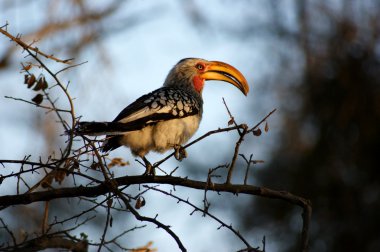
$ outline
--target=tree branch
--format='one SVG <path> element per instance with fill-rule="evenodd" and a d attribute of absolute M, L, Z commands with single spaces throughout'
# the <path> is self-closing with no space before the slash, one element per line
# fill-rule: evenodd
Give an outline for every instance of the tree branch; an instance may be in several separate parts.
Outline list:
<path fill-rule="evenodd" d="M 32 46 L 27 44 L 21 40 L 19 36 L 17 37 L 15 37 L 9 33 L 5 30 L 1 28 L 0 29 L 0 33 L 1 33 L 22 47 L 26 50 L 29 50 L 41 55 L 49 59 L 51 59 L 57 62 L 63 63 L 66 64 L 71 64 L 71 61 L 74 59 L 70 59 L 62 60 L 57 58 L 52 55 L 49 55 L 41 51 L 36 47 L 32 47 Z"/>
<path fill-rule="evenodd" d="M 301 197 L 297 196 L 285 191 L 279 191 L 264 187 L 260 187 L 251 185 L 209 183 L 177 177 L 165 176 L 125 176 L 113 179 L 116 184 L 120 186 L 124 185 L 153 184 L 165 184 L 190 188 L 201 190 L 205 190 L 219 192 L 227 192 L 235 194 L 239 194 L 239 193 L 259 196 L 266 198 L 283 200 L 283 201 L 300 206 L 303 210 L 302 244 L 303 251 L 307 251 L 308 238 L 308 233 L 312 210 L 310 201 Z M 29 204 L 35 202 L 63 198 L 80 197 L 78 196 L 95 197 L 100 196 L 112 191 L 108 184 L 104 183 L 97 186 L 85 187 L 82 186 L 76 187 L 55 189 L 42 192 L 36 192 L 18 195 L 8 195 L 0 197 L 0 206 L 6 207 L 12 205 Z"/>
<path fill-rule="evenodd" d="M 87 252 L 88 250 L 88 242 L 85 240 L 75 241 L 75 240 L 59 237 L 42 236 L 32 240 L 28 241 L 21 247 L 17 247 L 13 250 L 11 251 L 26 252 L 35 252 L 51 248 L 56 248 L 67 249 L 71 251 L 82 252 Z"/>
<path fill-rule="evenodd" d="M 214 215 L 209 212 L 202 209 L 198 207 L 192 203 L 187 199 L 188 200 L 185 200 L 175 195 L 171 192 L 167 192 L 163 190 L 153 187 L 147 186 L 143 186 L 145 187 L 169 196 L 177 200 L 179 201 L 177 202 L 182 202 L 194 208 L 194 210 L 191 214 L 196 211 L 199 211 L 208 216 L 217 222 L 222 226 L 219 227 L 224 227 L 228 229 L 236 235 L 247 247 L 247 249 L 250 249 L 250 251 L 255 252 L 263 252 L 258 248 L 252 248 L 251 246 L 245 238 L 241 235 L 239 231 L 234 229 L 232 225 L 228 225 L 222 221 Z"/>
<path fill-rule="evenodd" d="M 241 193 L 246 194 L 255 195 L 268 198 L 280 199 L 299 206 L 303 207 L 310 204 L 308 200 L 285 191 L 278 191 L 264 187 L 253 186 L 253 185 L 214 183 L 210 184 L 204 182 L 177 177 L 165 176 L 156 176 L 152 177 L 148 176 L 126 176 L 113 179 L 119 186 L 125 185 L 142 184 L 166 184 L 185 187 L 202 190 L 206 189 L 210 191 L 221 192 L 229 192 L 235 194 Z M 43 201 L 61 198 L 66 198 L 82 196 L 91 197 L 95 197 L 110 192 L 108 186 L 103 183 L 97 186 L 93 186 L 85 187 L 81 186 L 75 187 L 54 189 L 48 191 L 28 193 L 28 194 L 0 196 L 0 206 L 5 206 L 25 204 L 29 204 L 34 202 Z"/>

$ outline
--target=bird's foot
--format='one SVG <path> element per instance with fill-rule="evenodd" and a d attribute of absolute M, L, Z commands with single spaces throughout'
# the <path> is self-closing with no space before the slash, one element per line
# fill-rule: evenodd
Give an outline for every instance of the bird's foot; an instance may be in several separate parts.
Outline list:
<path fill-rule="evenodd" d="M 148 176 L 155 176 L 155 168 L 153 168 L 152 164 L 144 157 L 142 157 L 142 159 L 144 162 L 146 169 L 146 170 L 143 175 Z"/>
<path fill-rule="evenodd" d="M 185 148 L 180 145 L 176 145 L 178 144 L 174 145 L 173 147 L 175 151 L 174 155 L 177 160 L 181 161 L 185 158 L 187 158 L 187 153 L 185 149 Z"/>

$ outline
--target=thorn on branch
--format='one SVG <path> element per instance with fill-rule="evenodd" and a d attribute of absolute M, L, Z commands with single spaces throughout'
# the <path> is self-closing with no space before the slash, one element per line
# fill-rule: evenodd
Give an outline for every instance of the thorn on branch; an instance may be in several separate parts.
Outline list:
<path fill-rule="evenodd" d="M 169 174 L 169 176 L 172 176 L 179 167 L 178 165 L 177 167 L 172 170 Z"/>
<path fill-rule="evenodd" d="M 197 210 L 198 209 L 195 209 L 188 215 L 192 216 Z"/>
<path fill-rule="evenodd" d="M 7 28 L 9 24 L 7 20 L 5 24 L 6 25 L 1 26 L 0 29 L 5 29 L 7 32 Z"/>

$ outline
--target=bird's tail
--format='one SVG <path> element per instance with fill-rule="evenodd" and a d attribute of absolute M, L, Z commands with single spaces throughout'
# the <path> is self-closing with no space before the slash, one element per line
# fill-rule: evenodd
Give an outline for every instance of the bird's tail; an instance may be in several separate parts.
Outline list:
<path fill-rule="evenodd" d="M 75 128 L 74 131 L 76 135 L 87 135 L 91 136 L 110 135 L 121 135 L 126 133 L 127 132 L 136 130 L 140 129 L 135 125 L 130 123 L 112 122 L 79 122 Z"/>
<path fill-rule="evenodd" d="M 124 123 L 114 122 L 78 122 L 74 130 L 74 135 L 83 135 L 96 136 L 107 135 L 100 149 L 103 153 L 108 151 L 113 150 L 121 146 L 120 140 L 122 137 L 121 135 L 127 133 L 125 132 L 136 130 L 132 126 Z"/>
<path fill-rule="evenodd" d="M 120 143 L 122 136 L 118 135 L 115 136 L 113 135 L 109 136 L 107 136 L 101 148 L 101 151 L 104 152 L 111 151 L 120 147 L 122 144 Z"/>
<path fill-rule="evenodd" d="M 120 142 L 122 135 L 128 132 L 142 129 L 141 126 L 142 125 L 131 122 L 127 123 L 115 122 L 78 122 L 74 130 L 74 135 L 80 135 L 97 136 L 106 135 L 106 137 L 101 148 L 101 152 L 105 152 L 116 149 L 122 145 Z"/>

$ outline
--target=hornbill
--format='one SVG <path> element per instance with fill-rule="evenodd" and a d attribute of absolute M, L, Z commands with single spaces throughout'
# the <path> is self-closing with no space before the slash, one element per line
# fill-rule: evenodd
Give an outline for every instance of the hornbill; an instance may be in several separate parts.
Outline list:
<path fill-rule="evenodd" d="M 111 151 L 123 145 L 128 146 L 133 154 L 142 158 L 146 165 L 147 169 L 146 173 L 153 174 L 150 164 L 144 156 L 150 151 L 154 151 L 162 153 L 173 147 L 176 151 L 176 158 L 179 160 L 186 156 L 186 152 L 182 149 L 181 145 L 187 142 L 191 136 L 195 133 L 199 126 L 202 116 L 203 106 L 202 91 L 206 80 L 218 80 L 230 83 L 236 87 L 246 96 L 250 88 L 244 76 L 234 67 L 226 63 L 218 61 L 209 61 L 197 58 L 186 58 L 179 61 L 170 71 L 162 87 L 137 99 L 123 110 L 119 114 L 112 122 L 79 122 L 75 130 L 76 134 L 93 135 L 107 135 L 101 149 L 104 152 Z"/>

